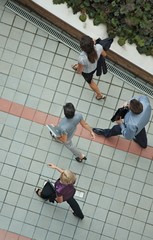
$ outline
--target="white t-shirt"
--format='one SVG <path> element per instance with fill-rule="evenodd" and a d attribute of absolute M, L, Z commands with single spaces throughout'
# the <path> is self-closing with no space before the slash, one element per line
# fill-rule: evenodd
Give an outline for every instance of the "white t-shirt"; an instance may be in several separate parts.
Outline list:
<path fill-rule="evenodd" d="M 93 71 L 97 68 L 97 62 L 99 58 L 101 53 L 102 53 L 103 49 L 103 47 L 99 44 L 97 44 L 94 46 L 97 53 L 98 58 L 97 59 L 95 62 L 96 63 L 91 63 L 88 59 L 87 54 L 83 51 L 81 52 L 79 57 L 78 59 L 78 63 L 84 66 L 83 71 L 85 73 L 89 73 Z"/>

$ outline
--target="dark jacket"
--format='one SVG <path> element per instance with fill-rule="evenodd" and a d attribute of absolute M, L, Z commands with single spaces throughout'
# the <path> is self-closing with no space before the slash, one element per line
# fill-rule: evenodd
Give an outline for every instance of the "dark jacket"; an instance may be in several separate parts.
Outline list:
<path fill-rule="evenodd" d="M 107 66 L 105 60 L 105 59 L 101 54 L 100 56 L 97 63 L 97 67 L 96 74 L 97 76 L 101 76 L 102 73 L 105 74 L 107 73 Z M 108 51 L 113 41 L 113 39 L 112 38 L 108 38 L 101 40 L 103 39 L 98 38 L 96 41 L 96 45 L 97 44 L 103 45 L 102 46 L 105 51 Z"/>

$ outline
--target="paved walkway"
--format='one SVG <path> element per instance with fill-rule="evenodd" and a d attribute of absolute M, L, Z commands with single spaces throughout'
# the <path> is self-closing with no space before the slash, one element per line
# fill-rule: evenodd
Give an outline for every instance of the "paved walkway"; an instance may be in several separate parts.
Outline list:
<path fill-rule="evenodd" d="M 0 178 L 0 240 L 63 240 L 78 239 L 97 240 L 151 240 L 153 235 L 153 162 L 153 116 L 147 127 L 147 132 L 149 144 L 148 148 L 143 150 L 136 144 L 121 137 L 106 139 L 97 136 L 95 140 L 91 142 L 90 135 L 79 126 L 73 141 L 87 155 L 88 160 L 82 164 L 77 162 L 69 151 L 60 144 L 51 139 L 45 124 L 51 122 L 56 124 L 63 115 L 62 107 L 65 102 L 72 102 L 92 127 L 108 127 L 112 125 L 110 119 L 115 109 L 132 96 L 142 93 L 115 76 L 109 73 L 97 80 L 99 87 L 107 96 L 106 100 L 97 101 L 93 93 L 85 83 L 80 75 L 75 74 L 71 67 L 79 55 L 28 22 L 4 8 L 6 0 L 0 0 L 0 97 Z M 34 192 L 35 186 L 42 186 L 44 180 L 51 178 L 54 182 L 58 175 L 56 171 L 47 168 L 47 162 L 52 162 L 64 168 L 69 168 L 77 173 L 77 179 L 76 187 L 78 191 L 76 197 L 85 215 L 84 221 L 79 220 L 73 216 L 71 211 L 66 203 L 52 205 L 39 199 Z M 150 100 L 153 107 L 153 99 Z"/>

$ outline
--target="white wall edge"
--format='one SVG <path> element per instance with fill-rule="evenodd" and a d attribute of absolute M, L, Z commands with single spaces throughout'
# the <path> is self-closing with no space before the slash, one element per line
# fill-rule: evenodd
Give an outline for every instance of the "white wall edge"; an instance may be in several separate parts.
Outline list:
<path fill-rule="evenodd" d="M 33 2 L 37 4 L 43 8 L 67 23 L 83 33 L 92 37 L 96 39 L 97 37 L 106 38 L 107 36 L 107 31 L 106 26 L 102 24 L 98 26 L 93 26 L 93 21 L 89 19 L 85 22 L 84 23 L 79 20 L 79 13 L 74 15 L 71 8 L 67 8 L 67 4 L 61 4 L 55 5 L 52 0 L 33 0 Z M 121 47 L 117 42 L 118 38 L 116 37 L 114 40 L 113 44 L 111 46 L 111 50 L 142 69 L 153 75 L 153 57 L 149 56 L 147 56 L 144 54 L 140 55 L 136 49 L 135 43 L 131 45 L 127 43 L 125 45 Z"/>

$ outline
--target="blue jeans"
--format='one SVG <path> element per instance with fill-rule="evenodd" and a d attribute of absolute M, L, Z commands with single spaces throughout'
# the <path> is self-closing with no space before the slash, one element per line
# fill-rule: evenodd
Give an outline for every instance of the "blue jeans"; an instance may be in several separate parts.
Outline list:
<path fill-rule="evenodd" d="M 134 138 L 133 140 L 140 146 L 143 148 L 146 148 L 147 146 L 147 138 L 145 128 L 143 128 Z M 100 135 L 106 136 L 104 137 L 108 138 L 112 136 L 115 136 L 123 134 L 121 133 L 121 129 L 119 125 L 115 125 L 110 129 L 103 129 L 102 134 Z"/>

